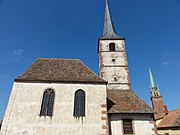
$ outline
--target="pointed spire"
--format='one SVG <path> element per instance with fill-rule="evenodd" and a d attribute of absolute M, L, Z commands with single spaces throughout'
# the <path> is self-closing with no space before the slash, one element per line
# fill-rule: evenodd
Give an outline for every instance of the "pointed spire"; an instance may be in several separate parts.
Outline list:
<path fill-rule="evenodd" d="M 159 89 L 155 81 L 151 70 L 149 66 L 149 68 L 150 81 L 150 85 L 151 95 L 153 97 L 160 97 L 161 96 L 160 93 Z"/>
<path fill-rule="evenodd" d="M 150 80 L 150 86 L 151 90 L 158 90 L 158 87 L 155 81 L 151 70 L 149 66 L 149 70 Z"/>
<path fill-rule="evenodd" d="M 108 0 L 106 0 L 106 7 L 105 12 L 104 25 L 103 36 L 99 39 L 116 39 L 120 38 L 116 33 L 113 23 L 109 7 L 108 2 Z"/>

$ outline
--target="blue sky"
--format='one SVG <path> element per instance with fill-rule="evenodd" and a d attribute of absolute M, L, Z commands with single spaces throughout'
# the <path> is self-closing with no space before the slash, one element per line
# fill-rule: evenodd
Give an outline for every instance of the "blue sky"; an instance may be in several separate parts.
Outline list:
<path fill-rule="evenodd" d="M 0 0 L 0 84 L 0 118 L 2 119 L 7 105 L 14 79 L 21 74 L 38 58 L 76 58 L 80 59 L 89 67 L 98 74 L 98 58 L 97 49 L 98 37 L 102 36 L 103 27 L 105 0 L 75 0 L 67 0 L 63 1 L 55 0 L 51 1 L 47 0 Z M 149 81 L 148 68 L 148 64 L 150 65 L 165 102 L 169 110 L 180 108 L 180 102 L 179 98 L 180 92 L 179 88 L 180 74 L 180 0 L 151 0 L 147 1 L 143 0 L 138 0 L 134 1 L 130 0 L 109 0 L 111 12 L 117 33 L 122 37 L 126 37 L 126 46 L 131 80 L 133 89 L 138 95 L 150 105 Z"/>

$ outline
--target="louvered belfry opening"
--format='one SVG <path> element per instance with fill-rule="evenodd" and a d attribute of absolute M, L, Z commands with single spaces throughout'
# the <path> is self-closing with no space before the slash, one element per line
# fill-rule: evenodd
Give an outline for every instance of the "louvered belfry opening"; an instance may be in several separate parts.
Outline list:
<path fill-rule="evenodd" d="M 123 128 L 124 134 L 133 134 L 133 130 L 132 121 L 131 119 L 124 119 L 123 122 Z"/>
<path fill-rule="evenodd" d="M 41 109 L 40 116 L 52 116 L 53 114 L 53 109 L 54 103 L 55 93 L 53 89 L 48 89 L 44 92 L 43 97 Z"/>
<path fill-rule="evenodd" d="M 78 90 L 75 92 L 74 103 L 74 117 L 81 117 L 85 116 L 85 92 L 82 90 Z"/>

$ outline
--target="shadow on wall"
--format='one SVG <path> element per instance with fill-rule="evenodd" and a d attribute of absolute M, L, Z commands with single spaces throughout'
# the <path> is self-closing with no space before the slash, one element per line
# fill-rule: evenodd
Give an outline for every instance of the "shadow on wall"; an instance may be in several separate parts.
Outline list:
<path fill-rule="evenodd" d="M 1 120 L 0 123 L 0 131 L 1 129 L 1 128 L 3 120 Z"/>

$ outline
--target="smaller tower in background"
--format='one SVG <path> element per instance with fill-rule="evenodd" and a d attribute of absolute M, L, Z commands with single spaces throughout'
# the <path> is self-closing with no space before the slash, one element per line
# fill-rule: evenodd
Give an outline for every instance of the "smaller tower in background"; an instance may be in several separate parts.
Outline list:
<path fill-rule="evenodd" d="M 150 81 L 150 85 L 151 97 L 161 97 L 160 94 L 159 88 L 158 87 L 155 81 L 151 70 L 149 66 L 149 69 Z"/>
<path fill-rule="evenodd" d="M 155 120 L 158 120 L 162 118 L 168 113 L 167 108 L 164 104 L 163 98 L 160 94 L 160 91 L 156 83 L 151 70 L 149 66 L 150 85 L 151 98 L 152 106 L 155 112 L 154 117 L 155 115 Z"/>

